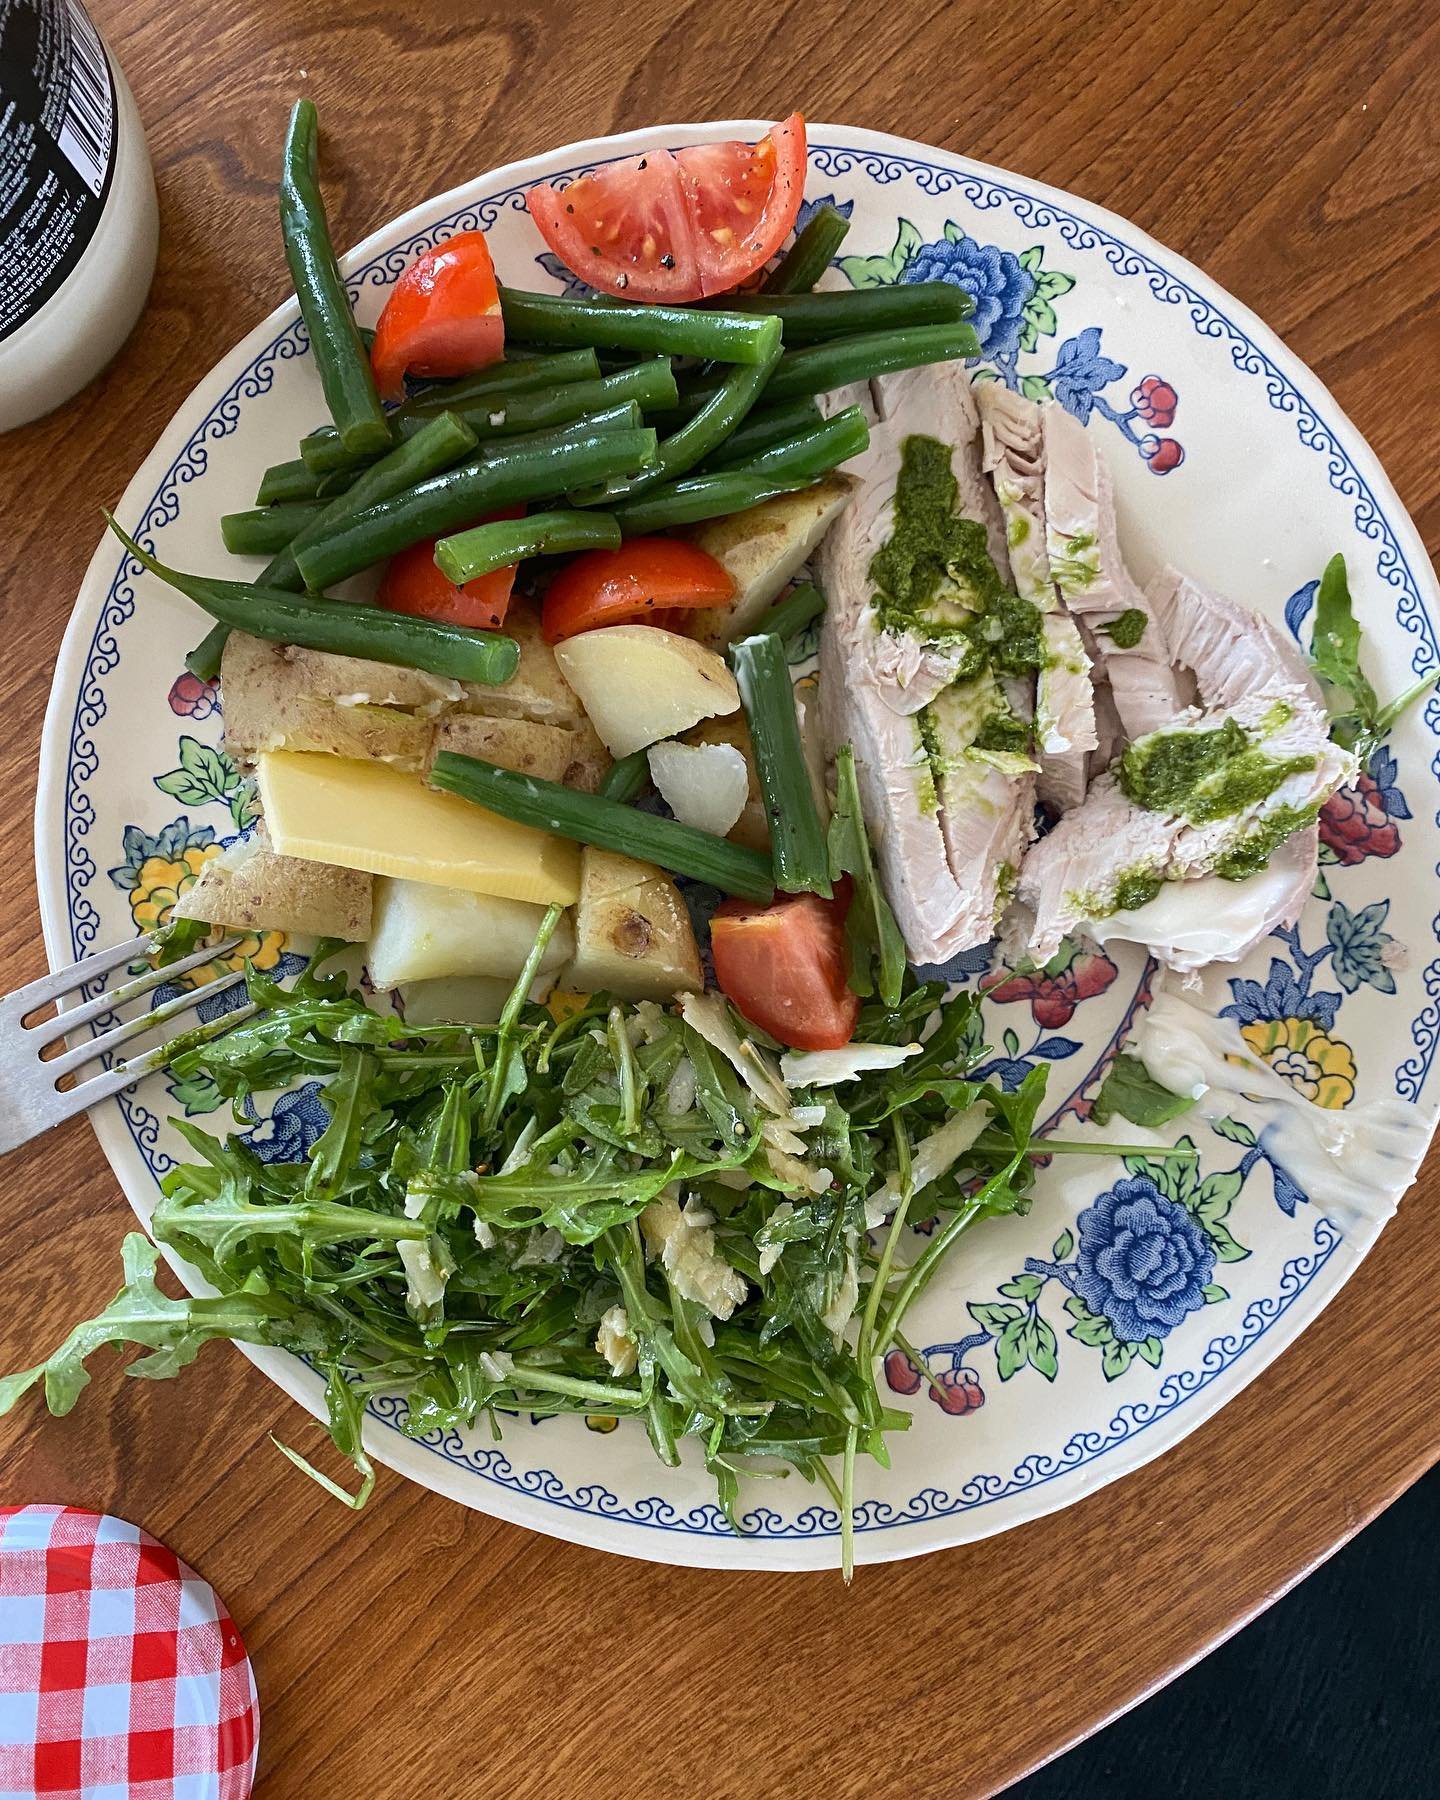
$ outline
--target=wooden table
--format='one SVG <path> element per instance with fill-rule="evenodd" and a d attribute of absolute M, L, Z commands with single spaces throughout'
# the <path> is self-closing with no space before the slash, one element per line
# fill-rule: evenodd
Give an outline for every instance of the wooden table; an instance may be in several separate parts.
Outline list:
<path fill-rule="evenodd" d="M 231 1350 L 205 1351 L 205 1373 L 154 1387 L 104 1366 L 73 1417 L 51 1422 L 31 1403 L 0 1425 L 0 1501 L 61 1500 L 114 1510 L 154 1531 L 214 1581 L 246 1633 L 262 1691 L 264 1793 L 278 1797 L 545 1796 L 989 1795 L 1173 1676 L 1328 1555 L 1427 1467 L 1439 1450 L 1440 1333 L 1402 1327 L 1429 1314 L 1440 1273 L 1436 1158 L 1360 1273 L 1305 1339 L 1223 1413 L 1163 1460 L 1055 1518 L 943 1556 L 862 1572 L 848 1594 L 834 1577 L 696 1573 L 610 1559 L 489 1521 L 387 1475 L 367 1512 L 354 1519 L 280 1462 L 265 1434 L 294 1431 L 295 1410 Z M 1440 109 L 1440 14 L 1416 0 L 1277 0 L 968 7 L 802 0 L 769 10 L 623 0 L 375 7 L 358 0 L 222 0 L 176 8 L 144 0 L 92 0 L 137 93 L 160 179 L 163 238 L 159 275 L 142 325 L 103 381 L 51 419 L 0 442 L 1 784 L 9 800 L 8 859 L 0 871 L 0 986 L 42 971 L 29 848 L 36 747 L 52 658 L 96 534 L 95 507 L 115 498 L 185 393 L 286 291 L 275 221 L 277 150 L 289 99 L 308 90 L 330 126 L 326 183 L 338 240 L 348 244 L 419 198 L 555 142 L 660 119 L 806 113 L 904 133 L 1016 169 L 1106 204 L 1198 262 L 1284 334 L 1370 438 L 1433 549 L 1440 537 L 1440 462 L 1432 387 L 1440 356 L 1440 193 L 1433 121 Z M 115 1289 L 117 1244 L 130 1216 L 86 1126 L 78 1122 L 4 1165 L 0 1368 L 31 1362 Z"/>

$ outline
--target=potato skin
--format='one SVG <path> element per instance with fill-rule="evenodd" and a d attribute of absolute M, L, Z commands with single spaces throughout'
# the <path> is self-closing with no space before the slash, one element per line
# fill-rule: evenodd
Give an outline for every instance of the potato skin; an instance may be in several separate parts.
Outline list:
<path fill-rule="evenodd" d="M 271 929 L 306 936 L 337 938 L 347 942 L 365 942 L 371 931 L 373 877 L 363 873 L 275 853 L 259 834 L 208 862 L 197 881 L 182 895 L 175 908 L 175 915 L 227 927 L 257 931 Z"/>

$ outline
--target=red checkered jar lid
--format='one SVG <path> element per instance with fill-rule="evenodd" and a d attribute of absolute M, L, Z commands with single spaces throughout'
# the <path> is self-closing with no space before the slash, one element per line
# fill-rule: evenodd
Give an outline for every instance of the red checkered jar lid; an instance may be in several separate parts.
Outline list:
<path fill-rule="evenodd" d="M 0 1800 L 35 1800 L 35 1796 L 74 1796 L 84 1800 L 245 1800 L 252 1790 L 258 1742 L 258 1700 L 253 1673 L 240 1633 L 212 1587 L 148 1533 L 118 1518 L 67 1506 L 0 1507 Z"/>

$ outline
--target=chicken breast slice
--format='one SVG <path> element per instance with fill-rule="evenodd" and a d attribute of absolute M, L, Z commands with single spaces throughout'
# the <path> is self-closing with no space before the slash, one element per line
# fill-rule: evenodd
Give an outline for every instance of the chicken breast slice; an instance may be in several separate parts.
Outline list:
<path fill-rule="evenodd" d="M 964 648 L 927 640 L 920 631 L 879 629 L 870 603 L 869 569 L 873 558 L 893 534 L 895 493 L 907 437 L 928 436 L 951 447 L 951 468 L 957 483 L 956 511 L 983 524 L 987 549 L 1003 581 L 1009 578 L 1003 522 L 995 495 L 981 469 L 979 419 L 963 365 L 944 363 L 885 377 L 872 384 L 878 417 L 866 452 L 846 467 L 861 479 L 861 488 L 820 547 L 815 566 L 831 608 L 842 585 L 849 595 L 850 649 L 856 666 L 869 667 L 877 690 L 891 708 L 904 713 L 915 713 L 954 679 Z"/>
<path fill-rule="evenodd" d="M 982 462 L 993 483 L 1005 524 L 1011 569 L 1017 592 L 1045 613 L 1046 660 L 1036 677 L 1035 721 L 1039 755 L 1038 797 L 1053 811 L 1062 812 L 1079 803 L 1086 790 L 1091 752 L 1098 746 L 1092 661 L 1073 618 L 1057 607 L 1057 591 L 1051 576 L 1046 537 L 1044 421 L 1041 406 L 997 382 L 986 382 L 973 390 L 982 426 Z"/>
<path fill-rule="evenodd" d="M 1122 723 L 1132 740 L 1163 725 L 1185 710 L 1193 695 L 1174 668 L 1165 629 L 1126 567 L 1119 545 L 1113 489 L 1109 472 L 1090 433 L 1059 404 L 1044 408 L 1046 538 L 1051 572 L 1067 610 L 1085 621 L 1095 636 Z M 1134 644 L 1117 644 L 1106 629 L 1125 613 L 1143 615 L 1143 628 Z"/>
<path fill-rule="evenodd" d="M 1325 798 L 1354 774 L 1355 758 L 1329 741 L 1327 719 L 1305 688 L 1275 673 L 1231 707 L 1193 710 L 1130 746 L 1125 768 L 1138 770 L 1148 750 L 1232 725 L 1243 731 L 1249 747 L 1274 765 L 1294 765 L 1268 792 L 1216 819 L 1191 822 L 1173 811 L 1139 805 L 1128 797 L 1115 774 L 1095 781 L 1086 799 L 1028 854 L 1018 893 L 1034 917 L 1029 954 L 1047 961 L 1067 934 L 1079 930 L 1103 940 L 1119 936 L 1149 945 L 1157 956 L 1167 944 L 1183 955 L 1186 934 L 1207 946 L 1201 961 L 1234 961 L 1255 940 L 1256 920 L 1273 912 L 1277 921 L 1313 886 L 1316 840 L 1310 825 Z M 1203 886 L 1209 895 L 1180 901 L 1167 894 L 1170 884 Z M 1167 885 L 1149 901 L 1125 900 L 1157 879 Z M 1307 822 L 1278 844 L 1270 841 L 1289 819 Z M 1256 874 L 1233 879 L 1253 856 Z M 1238 902 L 1225 889 L 1247 888 Z"/>
<path fill-rule="evenodd" d="M 820 728 L 827 751 L 832 757 L 843 743 L 853 745 L 862 809 L 886 893 L 912 961 L 922 964 L 943 964 L 969 945 L 973 911 L 951 869 L 940 822 L 938 797 L 919 718 L 895 711 L 881 695 L 868 668 L 853 662 L 848 633 L 837 621 L 837 605 L 832 599 L 820 639 Z"/>
<path fill-rule="evenodd" d="M 1303 692 L 1314 710 L 1323 713 L 1322 695 L 1305 658 L 1296 643 L 1269 620 L 1251 608 L 1219 594 L 1172 567 L 1166 565 L 1146 584 L 1145 600 L 1153 616 L 1160 622 L 1173 661 L 1192 673 L 1206 706 L 1231 707 L 1255 689 L 1278 675 Z"/>
<path fill-rule="evenodd" d="M 962 895 L 963 909 L 956 928 L 964 937 L 958 949 L 973 948 L 990 941 L 1014 892 L 1025 851 L 1034 835 L 1035 775 L 1027 756 L 975 749 L 976 734 L 1001 697 L 997 683 L 988 678 L 955 685 L 941 693 L 920 716 L 938 796 L 941 828 L 949 867 Z"/>

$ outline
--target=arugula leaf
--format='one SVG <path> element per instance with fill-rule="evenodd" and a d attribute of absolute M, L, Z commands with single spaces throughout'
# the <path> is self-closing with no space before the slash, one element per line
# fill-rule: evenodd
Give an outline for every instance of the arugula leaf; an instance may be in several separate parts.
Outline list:
<path fill-rule="evenodd" d="M 1361 629 L 1355 616 L 1344 557 L 1337 553 L 1327 564 L 1317 588 L 1310 654 L 1311 666 L 1329 691 L 1332 740 L 1355 754 L 1363 768 L 1409 706 L 1435 686 L 1440 671 L 1429 672 L 1389 702 L 1382 704 L 1360 665 Z"/>
<path fill-rule="evenodd" d="M 84 1362 L 97 1350 L 108 1344 L 135 1343 L 151 1352 L 130 1366 L 128 1374 L 151 1378 L 166 1378 L 193 1360 L 205 1342 L 217 1337 L 260 1344 L 281 1341 L 286 1334 L 275 1329 L 291 1310 L 283 1302 L 261 1294 L 239 1293 L 211 1298 L 174 1300 L 162 1293 L 154 1281 L 159 1251 L 140 1233 L 127 1233 L 122 1245 L 123 1287 L 96 1317 L 77 1326 L 44 1362 L 0 1380 L 0 1416 L 9 1411 L 23 1394 L 43 1378 L 48 1409 L 57 1416 L 70 1412 L 90 1378 Z"/>
<path fill-rule="evenodd" d="M 1182 1115 L 1194 1106 L 1194 1097 L 1177 1095 L 1156 1082 L 1140 1058 L 1128 1052 L 1122 1052 L 1112 1064 L 1093 1104 L 1091 1118 L 1096 1125 L 1105 1126 L 1117 1115 L 1139 1126 L 1155 1128 Z"/>
<path fill-rule="evenodd" d="M 853 878 L 855 891 L 845 920 L 850 969 L 849 985 L 863 1000 L 878 992 L 885 1007 L 892 1009 L 899 1005 L 906 968 L 905 944 L 876 875 L 860 802 L 853 749 L 849 744 L 841 746 L 836 756 L 837 794 L 827 837 L 831 881 L 847 874 Z"/>

